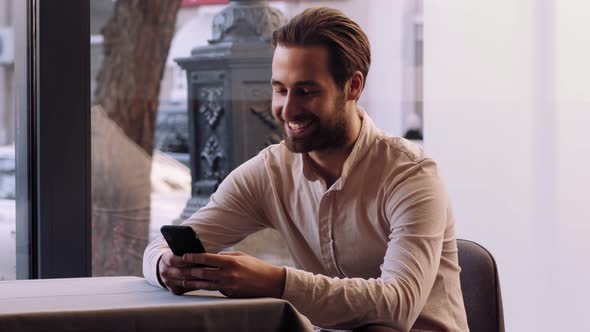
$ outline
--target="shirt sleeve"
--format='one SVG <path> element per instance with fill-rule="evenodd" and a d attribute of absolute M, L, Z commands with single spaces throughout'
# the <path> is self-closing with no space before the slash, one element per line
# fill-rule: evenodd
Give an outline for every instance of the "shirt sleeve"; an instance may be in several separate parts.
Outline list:
<path fill-rule="evenodd" d="M 286 281 L 283 298 L 290 302 L 314 324 L 325 328 L 350 329 L 367 324 L 376 324 L 385 325 L 403 331 L 409 331 L 423 308 L 433 286 L 438 271 L 448 210 L 448 198 L 440 179 L 436 173 L 436 167 L 433 161 L 426 159 L 396 177 L 386 189 L 388 193 L 385 208 L 390 224 L 390 234 L 379 278 L 372 279 L 352 278 L 333 278 L 287 267 Z"/>
<path fill-rule="evenodd" d="M 260 203 L 269 187 L 267 174 L 265 170 L 264 151 L 237 168 L 226 177 L 212 196 L 208 204 L 196 212 L 188 219 L 182 223 L 192 227 L 198 235 L 206 250 L 215 253 L 234 245 L 252 233 L 271 226 L 267 221 Z M 157 265 L 161 255 L 170 249 L 163 237 L 159 236 L 146 247 L 143 259 L 143 273 L 147 281 L 153 285 L 163 287 L 158 280 Z"/>

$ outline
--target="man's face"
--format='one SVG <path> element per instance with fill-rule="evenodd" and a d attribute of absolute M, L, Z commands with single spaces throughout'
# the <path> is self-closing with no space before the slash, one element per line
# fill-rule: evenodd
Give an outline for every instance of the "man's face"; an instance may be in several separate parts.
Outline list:
<path fill-rule="evenodd" d="M 282 128 L 287 146 L 291 151 L 299 153 L 332 149 L 337 149 L 345 144 L 349 127 L 345 111 L 346 101 L 345 93 L 339 89 L 328 70 L 327 64 L 328 52 L 324 47 L 316 47 L 286 46 L 278 45 L 275 49 L 272 66 L 272 78 L 271 82 L 273 87 L 272 108 L 273 114 Z"/>

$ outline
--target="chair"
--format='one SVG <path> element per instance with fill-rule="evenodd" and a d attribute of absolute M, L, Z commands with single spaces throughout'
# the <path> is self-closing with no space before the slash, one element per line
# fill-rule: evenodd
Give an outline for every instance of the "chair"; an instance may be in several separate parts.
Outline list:
<path fill-rule="evenodd" d="M 466 240 L 457 239 L 459 264 L 462 270 L 460 276 L 460 280 L 469 328 L 471 332 L 505 332 L 504 326 L 503 311 L 500 287 L 497 268 L 495 261 L 490 252 L 480 245 L 474 242 Z"/>

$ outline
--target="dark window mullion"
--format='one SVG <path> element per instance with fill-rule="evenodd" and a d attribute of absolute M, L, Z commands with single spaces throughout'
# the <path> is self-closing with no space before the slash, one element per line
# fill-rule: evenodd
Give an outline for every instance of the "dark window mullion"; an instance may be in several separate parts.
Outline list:
<path fill-rule="evenodd" d="M 27 91 L 26 96 L 19 91 L 19 129 L 27 124 L 25 139 L 17 142 L 18 148 L 19 166 L 26 162 L 29 171 L 17 174 L 17 185 L 20 189 L 17 215 L 19 227 L 16 232 L 28 232 L 31 241 L 28 246 L 30 261 L 29 278 L 79 277 L 91 275 L 90 144 L 90 67 L 89 0 L 63 0 L 57 1 L 27 0 L 25 5 L 16 5 L 28 12 L 26 27 L 29 33 L 27 48 L 20 55 L 26 54 L 31 64 L 24 83 L 19 83 L 19 88 Z M 25 270 L 19 259 L 19 278 L 23 277 Z M 17 240 L 22 240 L 25 234 L 21 234 Z M 24 78 L 23 74 L 16 72 L 19 77 Z"/>

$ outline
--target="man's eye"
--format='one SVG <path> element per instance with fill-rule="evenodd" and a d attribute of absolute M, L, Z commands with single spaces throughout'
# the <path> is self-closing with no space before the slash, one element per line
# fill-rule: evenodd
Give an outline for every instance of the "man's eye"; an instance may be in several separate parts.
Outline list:
<path fill-rule="evenodd" d="M 274 89 L 274 93 L 277 94 L 282 95 L 286 95 L 287 91 L 286 89 Z"/>
<path fill-rule="evenodd" d="M 308 96 L 310 96 L 315 94 L 319 91 L 315 90 L 307 90 L 305 89 L 300 91 L 301 95 Z"/>

